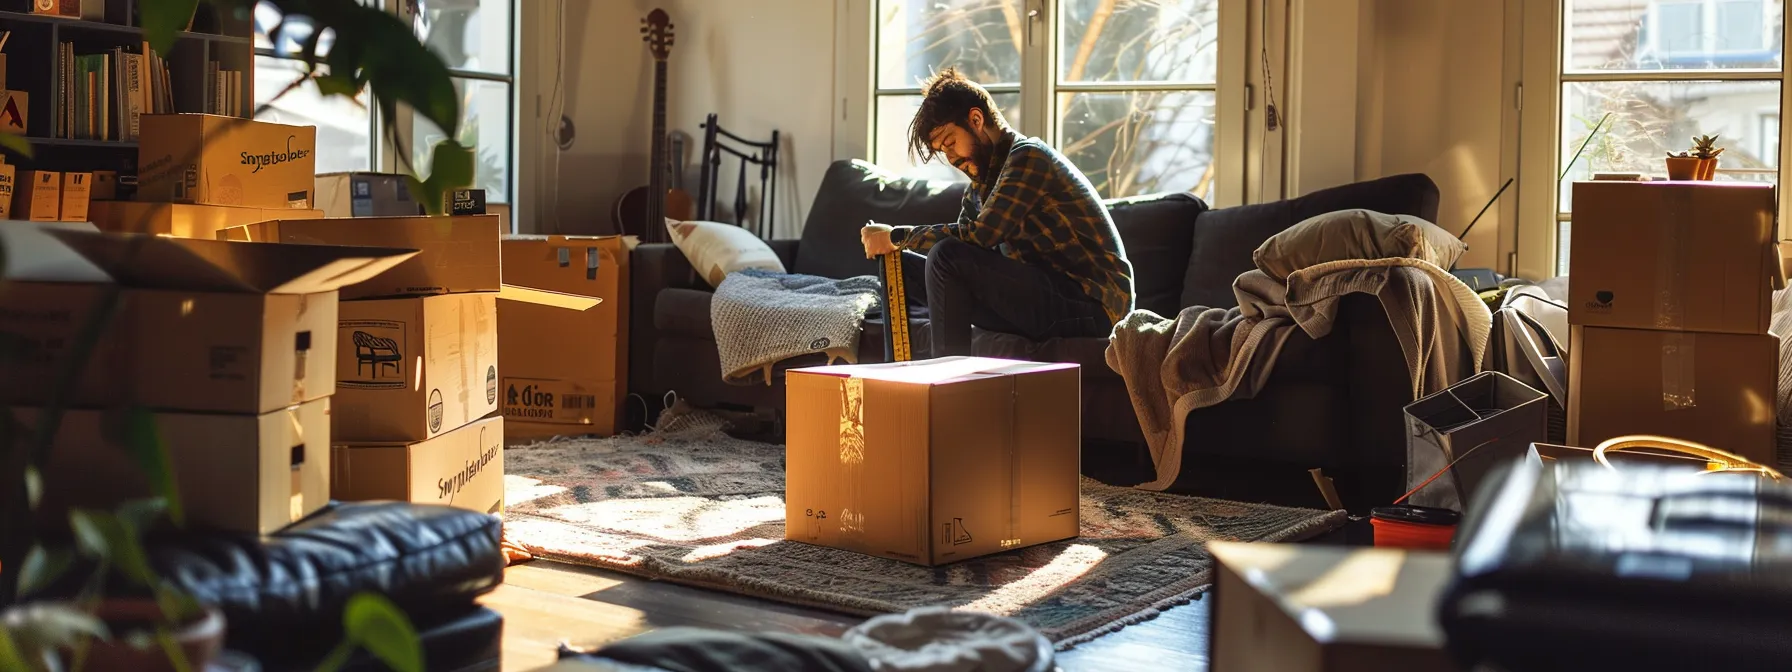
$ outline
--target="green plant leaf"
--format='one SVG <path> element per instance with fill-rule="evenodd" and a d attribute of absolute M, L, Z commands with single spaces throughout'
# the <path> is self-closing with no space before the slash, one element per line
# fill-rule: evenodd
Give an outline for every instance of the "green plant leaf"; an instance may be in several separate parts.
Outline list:
<path fill-rule="evenodd" d="M 184 524 L 184 512 L 180 501 L 176 478 L 171 467 L 167 449 L 156 426 L 154 415 L 143 408 L 133 407 L 126 412 L 124 443 L 127 450 L 150 484 L 153 494 L 163 499 L 167 514 L 177 527 Z"/>
<path fill-rule="evenodd" d="M 14 152 L 25 158 L 33 158 L 33 151 L 30 143 L 24 136 L 8 132 L 0 132 L 0 147 Z"/>
<path fill-rule="evenodd" d="M 24 596 L 37 592 L 52 583 L 67 571 L 73 560 L 73 553 L 65 549 L 47 549 L 40 545 L 35 545 L 28 552 L 20 568 L 18 595 Z"/>
<path fill-rule="evenodd" d="M 362 646 L 389 667 L 399 672 L 421 672 L 424 668 L 421 644 L 411 622 L 390 600 L 379 594 L 363 592 L 352 596 L 345 609 L 344 623 L 348 638 Z"/>
<path fill-rule="evenodd" d="M 166 512 L 166 501 L 159 497 L 153 497 L 126 501 L 118 506 L 116 513 L 121 522 L 125 524 L 133 536 L 140 536 L 151 529 L 155 522 Z"/>
<path fill-rule="evenodd" d="M 84 556 L 92 558 L 106 558 L 109 554 L 107 535 L 101 530 L 96 518 L 110 514 L 84 509 L 76 509 L 70 512 L 70 524 L 75 536 L 77 547 Z"/>
<path fill-rule="evenodd" d="M 110 635 L 104 623 L 91 614 L 67 603 L 55 602 L 35 602 L 8 608 L 0 619 L 0 630 L 11 636 L 20 656 L 35 660 L 39 653 L 68 648 L 77 648 L 80 643 L 89 639 L 109 639 Z"/>
<path fill-rule="evenodd" d="M 183 592 L 164 584 L 158 586 L 154 592 L 158 606 L 169 623 L 185 624 L 200 616 L 205 608 L 193 597 Z"/>
<path fill-rule="evenodd" d="M 158 578 L 149 567 L 146 556 L 133 530 L 115 514 L 99 511 L 76 509 L 70 515 L 78 543 L 85 554 L 98 559 L 114 567 L 127 578 L 142 586 L 148 587 L 157 585 Z"/>
<path fill-rule="evenodd" d="M 443 140 L 432 148 L 430 171 L 426 178 L 419 180 L 414 177 L 406 178 L 413 199 L 423 204 L 427 214 L 435 217 L 446 212 L 445 197 L 451 190 L 470 187 L 475 177 L 476 159 L 473 150 L 451 140 Z"/>
<path fill-rule="evenodd" d="M 171 665 L 176 672 L 191 672 L 191 667 L 182 648 L 169 629 L 165 628 L 157 628 L 155 632 L 155 639 L 167 657 Z"/>
<path fill-rule="evenodd" d="M 19 647 L 14 641 L 6 628 L 0 626 L 0 670 L 13 671 L 23 671 L 36 669 L 32 666 L 28 665 Z"/>
<path fill-rule="evenodd" d="M 23 476 L 27 497 L 27 501 L 31 510 L 35 511 L 40 503 L 42 495 L 42 477 L 40 471 L 33 465 L 26 465 Z M 6 419 L 0 419 L 0 423 L 4 423 L 10 426 L 10 409 L 5 413 Z M 10 430 L 6 433 L 10 440 Z"/>
<path fill-rule="evenodd" d="M 145 38 L 154 50 L 165 55 L 173 51 L 177 33 L 185 29 L 195 13 L 200 0 L 153 0 L 139 3 L 139 12 Z"/>

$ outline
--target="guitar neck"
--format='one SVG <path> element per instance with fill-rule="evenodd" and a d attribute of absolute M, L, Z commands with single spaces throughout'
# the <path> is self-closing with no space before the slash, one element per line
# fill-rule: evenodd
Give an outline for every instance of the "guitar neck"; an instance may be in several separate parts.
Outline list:
<path fill-rule="evenodd" d="M 654 242 L 664 242 L 666 238 L 664 217 L 666 191 L 664 178 L 666 162 L 666 80 L 667 64 L 665 60 L 656 60 L 655 65 L 651 152 L 650 156 L 649 203 L 647 210 L 647 220 L 643 229 L 648 239 Z"/>

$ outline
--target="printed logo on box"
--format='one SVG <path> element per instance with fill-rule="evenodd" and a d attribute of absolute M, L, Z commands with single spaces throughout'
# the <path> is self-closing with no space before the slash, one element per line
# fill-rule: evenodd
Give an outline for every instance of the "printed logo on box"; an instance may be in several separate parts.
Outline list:
<path fill-rule="evenodd" d="M 565 381 L 544 379 L 518 378 L 508 378 L 504 380 L 505 396 L 502 406 L 502 416 L 512 419 L 568 423 L 573 424 L 589 424 L 597 403 L 596 396 L 585 392 Z"/>
<path fill-rule="evenodd" d="M 483 449 L 475 459 L 464 462 L 460 470 L 438 480 L 438 499 L 451 504 L 455 496 L 469 483 L 476 479 L 498 455 L 501 448 L 496 442 L 487 447 L 486 438 L 486 427 L 481 427 L 478 445 Z"/>
<path fill-rule="evenodd" d="M 443 396 L 439 388 L 431 390 L 428 399 L 428 420 L 429 432 L 433 434 L 441 430 L 444 418 L 444 407 Z"/>
<path fill-rule="evenodd" d="M 251 174 L 258 173 L 264 168 L 270 167 L 280 164 L 303 159 L 310 155 L 311 151 L 303 148 L 294 149 L 292 145 L 297 136 L 289 135 L 286 146 L 284 151 L 276 150 L 260 153 L 241 152 L 241 165 L 252 166 Z"/>
<path fill-rule="evenodd" d="M 486 390 L 487 404 L 492 404 L 496 402 L 497 388 L 497 382 L 495 366 L 488 366 L 486 377 Z"/>
<path fill-rule="evenodd" d="M 1585 306 L 1589 311 L 1602 313 L 1609 312 L 1613 307 L 1613 302 L 1615 298 L 1614 292 L 1607 290 L 1600 290 L 1595 293 L 1593 301 L 1587 302 Z"/>
<path fill-rule="evenodd" d="M 352 346 L 355 367 L 352 375 L 344 375 L 339 371 L 338 387 L 358 389 L 404 389 L 406 385 L 406 354 L 402 350 L 406 341 L 405 335 L 406 323 L 387 320 L 345 320 L 339 323 L 339 332 L 348 336 L 347 344 Z"/>

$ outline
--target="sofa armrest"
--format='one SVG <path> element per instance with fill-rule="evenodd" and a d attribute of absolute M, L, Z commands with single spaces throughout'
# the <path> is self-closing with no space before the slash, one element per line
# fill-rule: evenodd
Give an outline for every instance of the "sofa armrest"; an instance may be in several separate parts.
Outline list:
<path fill-rule="evenodd" d="M 766 241 L 768 245 L 778 257 L 786 270 L 790 272 L 795 272 L 797 249 L 800 241 L 796 239 L 780 239 Z"/>

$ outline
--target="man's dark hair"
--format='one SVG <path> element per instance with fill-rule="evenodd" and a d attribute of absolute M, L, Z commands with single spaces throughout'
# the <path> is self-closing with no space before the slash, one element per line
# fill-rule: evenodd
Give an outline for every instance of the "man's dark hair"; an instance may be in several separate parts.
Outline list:
<path fill-rule="evenodd" d="M 992 124 L 999 128 L 1006 128 L 1007 123 L 996 108 L 990 95 L 983 87 L 965 77 L 954 67 L 947 67 L 937 72 L 922 85 L 923 99 L 909 129 L 909 150 L 911 159 L 918 163 L 930 161 L 937 152 L 930 145 L 930 138 L 937 129 L 948 124 L 955 124 L 969 131 L 968 120 L 970 111 L 974 109 L 982 111 L 986 124 Z"/>

